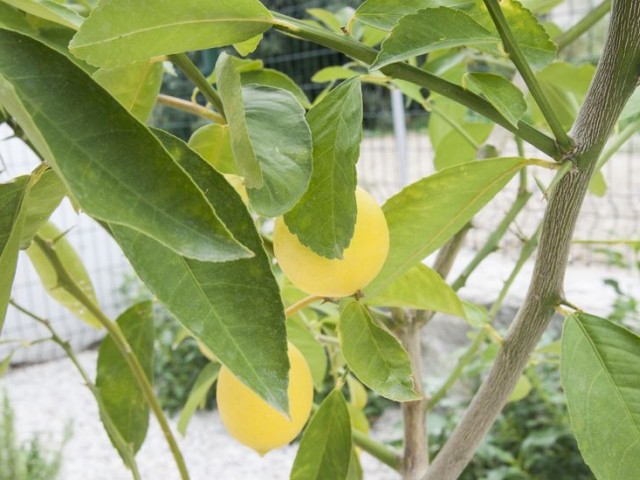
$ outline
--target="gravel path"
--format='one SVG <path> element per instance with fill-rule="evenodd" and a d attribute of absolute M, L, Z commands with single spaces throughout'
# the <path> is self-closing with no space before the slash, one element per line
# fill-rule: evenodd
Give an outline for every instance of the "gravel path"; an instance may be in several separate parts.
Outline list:
<path fill-rule="evenodd" d="M 59 480 L 130 480 L 131 476 L 123 465 L 102 427 L 94 400 L 69 360 L 61 359 L 55 361 L 12 370 L 0 380 L 0 389 L 7 392 L 16 415 L 16 429 L 21 438 L 27 438 L 35 431 L 51 436 L 51 445 L 58 445 L 66 424 L 73 421 L 73 436 L 64 449 L 63 469 Z M 283 480 L 288 478 L 297 447 L 291 446 L 274 451 L 261 458 L 255 452 L 236 443 L 226 434 L 216 412 L 199 412 L 192 418 L 186 437 L 176 435 L 193 480 Z M 179 480 L 179 475 L 157 423 L 152 420 L 146 441 L 137 457 L 142 478 L 146 480 Z M 399 475 L 365 454 L 361 455 L 366 480 L 397 480 Z M 94 376 L 97 353 L 93 350 L 79 354 L 80 362 Z"/>

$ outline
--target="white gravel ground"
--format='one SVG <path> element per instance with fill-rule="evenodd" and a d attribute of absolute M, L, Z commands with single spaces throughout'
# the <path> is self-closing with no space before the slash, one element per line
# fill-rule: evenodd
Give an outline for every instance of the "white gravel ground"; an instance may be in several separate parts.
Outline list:
<path fill-rule="evenodd" d="M 99 419 L 96 403 L 69 360 L 62 359 L 11 371 L 0 380 L 0 389 L 7 392 L 16 414 L 16 428 L 22 438 L 28 438 L 32 432 L 52 433 L 51 444 L 56 446 L 67 422 L 73 421 L 73 436 L 65 448 L 61 480 L 130 480 L 131 476 L 112 447 Z M 258 454 L 234 441 L 226 434 L 216 412 L 199 412 L 192 418 L 186 437 L 176 435 L 193 480 L 283 480 L 288 478 L 297 447 L 291 446 L 274 451 L 261 458 Z M 137 457 L 142 478 L 146 480 L 178 480 L 179 475 L 157 423 L 152 420 L 146 441 Z M 395 480 L 399 478 L 392 470 L 362 453 L 363 469 L 368 480 Z M 80 363 L 93 375 L 97 354 L 94 350 L 79 354 Z"/>

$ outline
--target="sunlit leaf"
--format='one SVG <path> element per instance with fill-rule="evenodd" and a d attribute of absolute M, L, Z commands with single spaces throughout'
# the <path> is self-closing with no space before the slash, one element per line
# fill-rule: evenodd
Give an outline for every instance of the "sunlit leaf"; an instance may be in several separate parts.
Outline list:
<path fill-rule="evenodd" d="M 285 74 L 277 70 L 265 68 L 264 69 L 252 70 L 241 73 L 241 81 L 243 86 L 247 86 L 252 84 L 265 85 L 286 90 L 293 94 L 295 97 L 305 109 L 310 108 L 310 103 L 304 91 L 298 84 Z"/>
<path fill-rule="evenodd" d="M 313 170 L 308 189 L 294 208 L 283 217 L 290 231 L 296 235 L 300 242 L 322 256 L 329 258 L 342 258 L 343 251 L 349 245 L 353 235 L 356 218 L 356 209 L 355 190 L 357 181 L 356 166 L 359 157 L 362 134 L 363 107 L 360 81 L 356 78 L 343 83 L 333 90 L 309 111 L 307 117 L 313 137 Z"/>
<path fill-rule="evenodd" d="M 469 73 L 466 77 L 467 81 L 471 88 L 476 90 L 483 96 L 512 124 L 516 126 L 518 122 L 523 116 L 527 109 L 527 105 L 523 93 L 512 83 L 503 77 L 499 75 L 488 73 Z"/>
<path fill-rule="evenodd" d="M 397 401 L 409 401 L 421 398 L 414 389 L 411 364 L 408 356 L 398 339 L 374 322 L 369 312 L 365 306 L 352 299 L 347 299 L 342 302 L 340 319 L 338 329 L 342 353 L 350 369 L 360 381 L 379 394 L 387 398 Z"/>
<path fill-rule="evenodd" d="M 212 387 L 217 379 L 221 366 L 219 363 L 208 363 L 200 372 L 197 377 L 185 404 L 180 414 L 177 426 L 178 431 L 183 435 L 186 435 L 188 425 L 198 406 L 201 405 L 206 398 L 209 391 Z"/>
<path fill-rule="evenodd" d="M 417 264 L 383 290 L 371 298 L 367 298 L 367 303 L 376 306 L 403 307 L 447 313 L 456 316 L 464 318 L 465 314 L 462 303 L 456 294 L 446 282 L 434 270 L 423 264 Z"/>
<path fill-rule="evenodd" d="M 16 268 L 23 222 L 24 218 L 24 211 L 23 204 L 28 191 L 29 176 L 21 176 L 10 182 L 0 184 L 0 330 L 1 332 L 7 309 Z"/>
<path fill-rule="evenodd" d="M 351 454 L 351 429 L 349 413 L 344 398 L 339 390 L 334 390 L 323 401 L 307 427 L 302 437 L 290 476 L 290 480 L 345 480 L 349 469 Z"/>
<path fill-rule="evenodd" d="M 318 391 L 322 391 L 324 387 L 324 382 L 327 370 L 327 356 L 322 345 L 299 317 L 294 316 L 287 319 L 286 323 L 288 340 L 295 345 L 305 358 L 309 366 L 314 384 L 314 388 Z"/>
<path fill-rule="evenodd" d="M 56 300 L 75 316 L 93 327 L 100 328 L 102 324 L 88 308 L 84 305 L 72 294 L 60 284 L 60 279 L 56 267 L 47 253 L 48 249 L 53 248 L 57 257 L 71 278 L 83 292 L 89 300 L 98 305 L 98 301 L 91 280 L 82 260 L 65 236 L 53 223 L 45 222 L 37 232 L 37 239 L 31 243 L 26 252 L 40 279 L 44 288 L 50 296 Z"/>
<path fill-rule="evenodd" d="M 194 132 L 189 140 L 189 146 L 198 153 L 211 165 L 221 173 L 237 173 L 237 169 L 232 151 L 228 125 L 214 124 L 210 124 L 199 128 Z"/>
<path fill-rule="evenodd" d="M 147 121 L 155 104 L 162 83 L 163 73 L 162 63 L 154 61 L 146 61 L 124 66 L 99 69 L 93 74 L 93 78 L 106 89 L 129 111 L 137 118 L 143 122 Z"/>
<path fill-rule="evenodd" d="M 70 28 L 77 30 L 85 19 L 76 12 L 65 5 L 59 2 L 51 0 L 1 0 L 4 2 L 17 8 L 33 15 Z"/>
<path fill-rule="evenodd" d="M 99 391 L 103 407 L 111 418 L 122 438 L 137 452 L 146 438 L 149 420 L 149 406 L 141 389 L 126 360 L 111 337 L 107 336 L 103 341 L 99 350 L 97 364 L 96 386 Z M 149 381 L 152 382 L 153 368 L 154 330 L 153 322 L 152 303 L 148 301 L 132 306 L 117 319 L 117 323 L 121 330 Z"/>
<path fill-rule="evenodd" d="M 561 366 L 561 380 L 566 395 L 572 427 L 583 457 L 598 479 L 625 480 L 634 478 L 640 470 L 640 375 L 640 337 L 633 333 L 604 319 L 578 312 L 566 319 L 562 337 Z"/>
<path fill-rule="evenodd" d="M 183 0 L 176 2 L 169 0 L 158 0 L 151 2 L 140 0 L 112 0 L 99 3 L 68 46 L 74 54 L 93 65 L 110 67 L 142 61 L 157 56 L 224 46 L 242 42 L 262 33 L 271 26 L 271 13 L 257 0 L 212 1 L 206 0 Z"/>
<path fill-rule="evenodd" d="M 520 158 L 497 158 L 469 163 L 449 168 L 413 183 L 387 201 L 383 207 L 390 233 L 390 251 L 381 272 L 365 290 L 365 295 L 373 297 L 389 285 L 417 263 L 440 247 L 461 228 L 508 183 L 515 174 L 526 165 L 526 161 Z"/>

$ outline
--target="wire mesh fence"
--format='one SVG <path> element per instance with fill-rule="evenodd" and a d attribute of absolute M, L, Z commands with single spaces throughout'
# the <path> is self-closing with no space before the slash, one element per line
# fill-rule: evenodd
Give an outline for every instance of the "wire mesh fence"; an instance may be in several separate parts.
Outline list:
<path fill-rule="evenodd" d="M 378 85 L 364 85 L 364 135 L 358 167 L 359 181 L 381 201 L 398 191 L 406 184 L 433 173 L 433 154 L 426 131 L 429 114 L 418 106 L 396 98 L 396 124 L 390 91 Z M 603 170 L 608 186 L 604 197 L 589 196 L 584 206 L 575 238 L 605 240 L 638 238 L 640 230 L 640 166 L 637 157 L 640 150 L 640 140 L 633 138 Z M 67 238 L 85 261 L 102 308 L 114 319 L 135 294 L 131 289 L 133 275 L 130 266 L 111 238 L 100 227 L 85 216 L 76 214 L 70 204 L 64 203 L 52 219 L 63 230 L 70 229 Z M 324 67 L 343 64 L 349 60 L 344 55 L 268 31 L 255 56 L 264 60 L 265 66 L 282 71 L 292 77 L 313 100 L 326 85 L 312 81 L 313 74 Z M 101 339 L 102 333 L 79 322 L 47 295 L 27 258 L 21 253 L 12 299 L 51 321 L 55 328 L 77 348 L 85 347 Z M 7 316 L 0 345 L 0 359 L 4 358 L 21 341 L 36 342 L 34 346 L 17 350 L 13 357 L 13 363 L 45 361 L 59 355 L 58 347 L 50 342 L 38 342 L 47 332 L 30 318 L 10 306 Z M 39 161 L 16 139 L 9 139 L 11 130 L 0 127 L 1 181 L 29 172 Z M 474 219 L 470 245 L 478 247 L 507 210 L 514 197 L 517 186 L 513 184 Z M 540 193 L 518 219 L 516 227 L 503 239 L 503 249 L 521 244 L 522 238 L 530 235 L 542 216 L 546 201 Z M 153 123 L 186 139 L 198 125 L 187 114 L 160 106 L 153 113 Z M 334 0 L 296 2 L 289 0 L 264 1 L 268 6 L 293 16 L 303 17 L 308 7 L 323 7 L 335 10 L 346 5 L 355 7 L 361 2 Z M 602 45 L 605 25 L 601 25 L 562 53 L 567 58 L 594 61 Z M 570 25 L 592 8 L 594 1 L 570 0 L 546 19 L 564 27 Z M 190 98 L 192 87 L 184 77 L 166 75 L 163 91 L 184 98 Z M 217 51 L 197 52 L 194 57 L 206 74 L 213 69 Z M 575 249 L 576 260 L 594 261 L 591 249 Z M 506 153 L 516 150 L 507 137 L 499 135 L 491 141 L 506 142 Z M 403 121 L 398 125 L 399 110 Z"/>

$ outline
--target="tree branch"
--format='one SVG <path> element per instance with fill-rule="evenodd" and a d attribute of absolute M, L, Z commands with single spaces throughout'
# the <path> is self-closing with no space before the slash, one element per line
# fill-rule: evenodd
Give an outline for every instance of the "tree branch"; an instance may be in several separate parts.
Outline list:
<path fill-rule="evenodd" d="M 572 141 L 564 130 L 559 119 L 544 93 L 522 51 L 497 0 L 483 0 L 494 23 L 500 35 L 505 50 L 521 75 L 531 94 L 555 136 L 559 144 L 565 151 L 569 151 L 572 146 Z"/>
<path fill-rule="evenodd" d="M 454 480 L 458 478 L 505 404 L 538 341 L 545 330 L 554 312 L 554 306 L 563 299 L 563 284 L 573 232 L 581 206 L 587 191 L 589 181 L 604 145 L 624 105 L 635 88 L 640 71 L 640 4 L 637 0 L 618 0 L 614 3 L 609 29 L 602 56 L 591 85 L 572 131 L 575 147 L 572 158 L 576 166 L 569 174 L 565 175 L 551 194 L 543 222 L 539 249 L 530 286 L 523 304 L 505 338 L 491 370 L 475 396 L 461 421 L 423 478 L 427 480 Z"/>
<path fill-rule="evenodd" d="M 386 75 L 414 83 L 453 100 L 479 113 L 509 131 L 519 136 L 532 145 L 553 158 L 559 159 L 562 155 L 554 140 L 525 122 L 521 121 L 514 127 L 492 104 L 483 98 L 457 85 L 405 62 L 399 62 L 381 68 L 380 71 Z M 298 20 L 272 11 L 274 18 L 274 28 L 292 37 L 309 41 L 333 49 L 368 65 L 373 63 L 379 51 L 362 44 L 347 36 L 337 34 L 328 30 L 318 28 Z"/>

